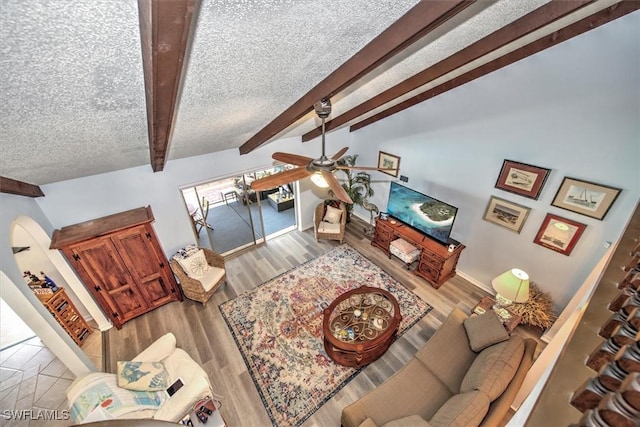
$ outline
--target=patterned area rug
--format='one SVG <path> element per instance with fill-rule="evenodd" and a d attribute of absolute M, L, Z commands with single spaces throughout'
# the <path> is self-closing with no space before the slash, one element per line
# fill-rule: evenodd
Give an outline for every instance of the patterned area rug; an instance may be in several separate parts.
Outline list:
<path fill-rule="evenodd" d="M 335 298 L 347 291 L 366 285 L 385 289 L 396 297 L 403 317 L 398 334 L 400 336 L 430 311 L 430 306 L 352 248 L 345 244 L 326 253 L 265 283 L 253 290 L 220 305 L 220 310 L 232 333 L 274 426 L 298 426 L 302 423 L 356 375 L 359 370 L 338 365 L 328 357 L 323 347 L 322 312 Z"/>

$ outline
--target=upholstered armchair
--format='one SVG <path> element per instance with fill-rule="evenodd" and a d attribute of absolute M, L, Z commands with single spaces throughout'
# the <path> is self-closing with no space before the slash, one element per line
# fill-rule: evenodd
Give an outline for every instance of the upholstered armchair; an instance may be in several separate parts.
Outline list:
<path fill-rule="evenodd" d="M 316 240 L 323 239 L 337 240 L 343 244 L 346 225 L 347 213 L 346 205 L 342 202 L 337 200 L 326 200 L 317 205 L 314 215 L 314 228 Z"/>
<path fill-rule="evenodd" d="M 118 419 L 152 419 L 176 422 L 192 410 L 194 404 L 206 396 L 214 396 L 208 375 L 200 365 L 184 350 L 176 347 L 176 336 L 172 333 L 167 333 L 158 339 L 129 362 L 118 362 L 118 373 L 93 372 L 79 377 L 70 385 L 66 392 L 72 418 L 75 423 L 88 423 L 94 421 L 114 421 Z M 181 379 L 184 385 L 170 397 L 165 390 L 177 380 Z"/>
<path fill-rule="evenodd" d="M 170 261 L 170 265 L 172 270 L 178 279 L 184 294 L 189 299 L 205 304 L 215 292 L 226 280 L 226 273 L 223 257 L 206 248 L 199 248 L 192 246 L 179 251 Z"/>

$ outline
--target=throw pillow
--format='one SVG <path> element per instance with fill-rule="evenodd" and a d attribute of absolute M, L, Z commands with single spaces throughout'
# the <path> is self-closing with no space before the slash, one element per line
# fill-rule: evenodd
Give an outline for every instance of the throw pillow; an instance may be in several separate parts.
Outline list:
<path fill-rule="evenodd" d="M 204 251 L 201 249 L 196 252 L 187 258 L 178 260 L 183 269 L 188 276 L 197 280 L 203 276 L 208 272 L 210 267 L 208 263 L 204 254 Z"/>
<path fill-rule="evenodd" d="M 118 386 L 129 390 L 138 391 L 152 391 L 165 390 L 168 386 L 168 374 L 163 364 L 159 362 L 145 362 L 117 361 L 117 372 Z"/>
<path fill-rule="evenodd" d="M 480 352 L 485 348 L 492 345 L 509 339 L 509 336 L 501 321 L 496 314 L 491 309 L 481 315 L 471 316 L 464 321 L 464 326 L 468 337 L 470 348 L 475 352 Z"/>
<path fill-rule="evenodd" d="M 341 209 L 337 209 L 331 206 L 327 206 L 325 215 L 323 219 L 323 221 L 335 224 L 340 222 L 342 214 L 342 210 Z"/>

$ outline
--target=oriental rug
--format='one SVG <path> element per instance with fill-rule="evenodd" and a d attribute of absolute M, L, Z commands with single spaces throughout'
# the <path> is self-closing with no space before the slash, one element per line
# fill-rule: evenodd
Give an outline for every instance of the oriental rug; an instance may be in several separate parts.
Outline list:
<path fill-rule="evenodd" d="M 337 297 L 343 293 L 364 285 L 382 288 L 390 292 L 397 300 L 403 317 L 398 333 L 398 338 L 432 309 L 429 305 L 351 247 L 345 244 L 335 248 L 326 253 L 272 279 L 256 288 L 220 305 L 219 308 L 232 334 L 274 426 L 299 426 L 358 373 L 358 369 L 341 366 L 329 358 L 324 349 L 322 327 L 323 310 Z"/>

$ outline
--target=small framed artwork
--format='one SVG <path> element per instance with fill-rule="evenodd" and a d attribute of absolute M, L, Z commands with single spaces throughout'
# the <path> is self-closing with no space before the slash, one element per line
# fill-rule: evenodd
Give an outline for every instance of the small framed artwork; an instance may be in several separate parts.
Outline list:
<path fill-rule="evenodd" d="M 527 207 L 493 196 L 491 196 L 484 214 L 483 220 L 484 219 L 495 224 L 506 228 L 519 234 L 531 209 Z"/>
<path fill-rule="evenodd" d="M 545 218 L 534 240 L 535 243 L 557 252 L 561 253 L 568 256 L 571 252 L 587 226 L 581 223 L 564 218 L 548 213 Z"/>
<path fill-rule="evenodd" d="M 573 178 L 565 177 L 558 190 L 551 204 L 551 205 L 594 218 L 599 220 L 603 219 L 615 201 L 622 189 L 594 183 Z"/>
<path fill-rule="evenodd" d="M 397 178 L 399 170 L 400 157 L 384 152 L 380 151 L 379 153 L 378 168 L 383 169 L 393 169 L 391 170 L 381 170 L 381 172 L 388 174 Z"/>
<path fill-rule="evenodd" d="M 502 167 L 495 185 L 496 188 L 526 197 L 537 200 L 546 181 L 550 171 L 549 169 L 509 160 L 504 160 Z"/>

